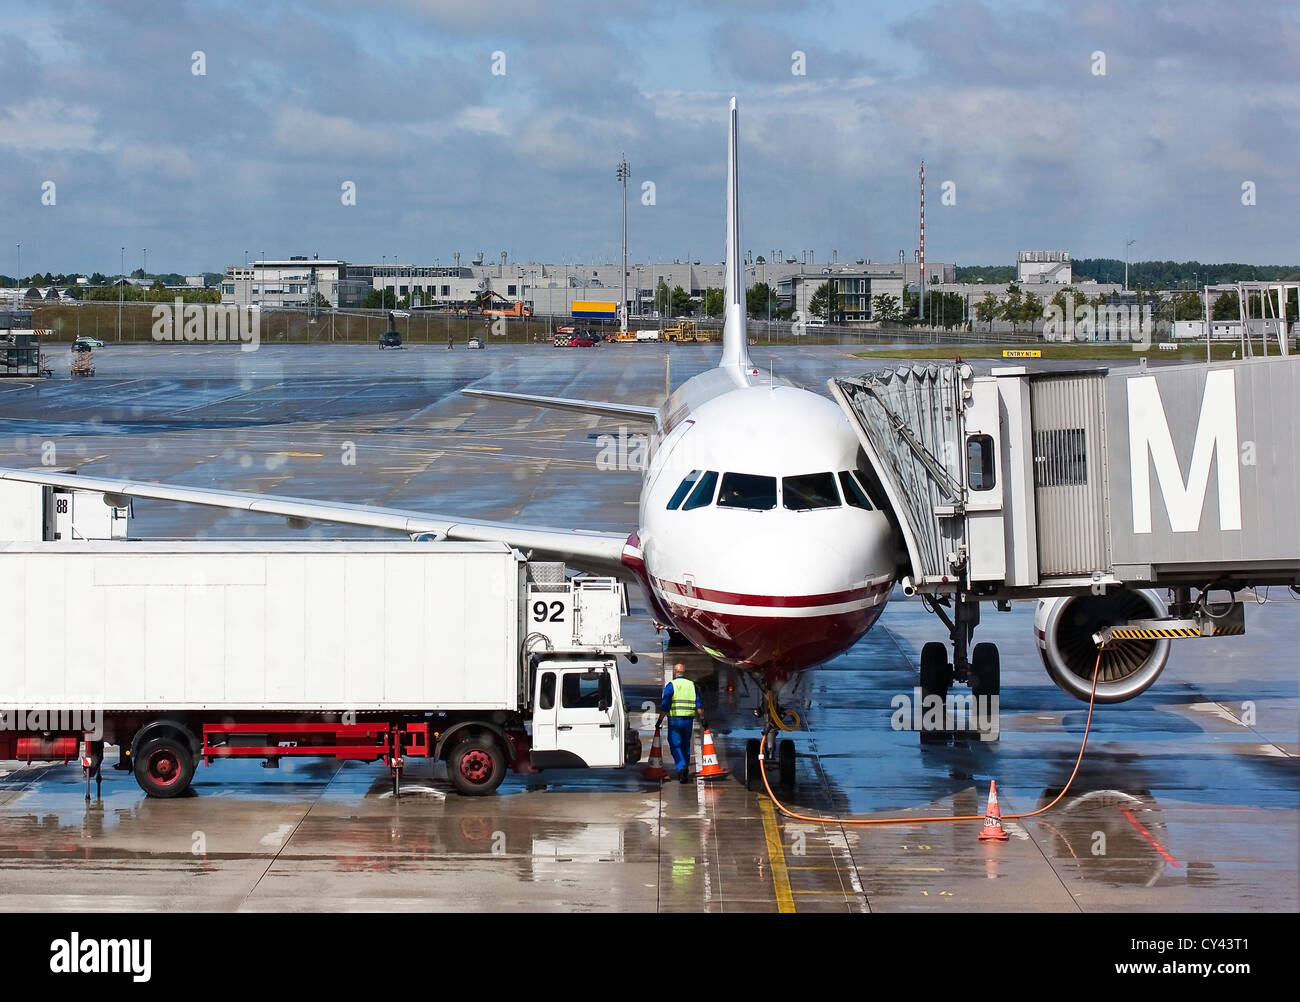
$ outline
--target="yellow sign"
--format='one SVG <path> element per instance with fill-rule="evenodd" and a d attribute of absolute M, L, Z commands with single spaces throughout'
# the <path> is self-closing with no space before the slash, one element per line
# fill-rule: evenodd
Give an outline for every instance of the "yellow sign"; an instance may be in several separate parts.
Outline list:
<path fill-rule="evenodd" d="M 1001 355 L 1005 358 L 1038 358 L 1042 355 L 1041 350 L 1004 350 Z"/>

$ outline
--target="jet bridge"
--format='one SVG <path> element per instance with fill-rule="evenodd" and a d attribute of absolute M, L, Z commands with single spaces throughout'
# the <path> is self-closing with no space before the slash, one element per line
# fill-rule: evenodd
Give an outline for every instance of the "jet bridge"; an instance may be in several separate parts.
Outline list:
<path fill-rule="evenodd" d="M 1041 600 L 1035 629 L 1046 666 L 1059 685 L 1086 700 L 1097 653 L 1103 651 L 1098 701 L 1120 701 L 1144 691 L 1163 667 L 1171 638 L 1244 633 L 1237 591 L 1277 584 L 1300 589 L 1300 446 L 1295 403 L 1300 399 L 1300 355 L 1209 364 L 1077 370 L 996 369 L 980 376 L 966 363 L 902 365 L 830 382 L 831 392 L 852 420 L 876 483 L 896 522 L 905 555 L 899 574 L 906 594 L 919 594 L 947 623 L 954 647 L 953 664 L 931 670 L 931 681 L 968 680 L 966 647 L 978 622 L 980 601 Z M 1169 607 L 1155 589 L 1172 589 Z M 1215 602 L 1209 593 L 1234 593 Z"/>

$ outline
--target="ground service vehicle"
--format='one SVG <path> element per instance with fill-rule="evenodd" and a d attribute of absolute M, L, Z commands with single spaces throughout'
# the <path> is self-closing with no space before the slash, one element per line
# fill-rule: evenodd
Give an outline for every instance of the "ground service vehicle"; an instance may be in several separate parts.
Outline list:
<path fill-rule="evenodd" d="M 119 770 L 131 770 L 147 795 L 169 798 L 189 789 L 198 765 L 236 757 L 260 758 L 273 768 L 284 758 L 311 756 L 385 762 L 398 789 L 402 767 L 411 757 L 444 760 L 452 783 L 463 795 L 491 794 L 509 769 L 617 768 L 640 758 L 640 739 L 628 723 L 619 674 L 624 587 L 614 578 L 565 578 L 563 564 L 529 562 L 503 543 L 200 541 L 106 541 L 0 542 L 0 601 L 20 614 L 0 667 L 0 759 L 81 761 L 88 780 L 97 779 L 106 743 L 120 747 Z"/>
<path fill-rule="evenodd" d="M 532 317 L 532 310 L 530 306 L 521 300 L 512 301 L 491 290 L 483 293 L 480 302 L 481 313 L 485 316 L 494 316 L 524 318 Z"/>

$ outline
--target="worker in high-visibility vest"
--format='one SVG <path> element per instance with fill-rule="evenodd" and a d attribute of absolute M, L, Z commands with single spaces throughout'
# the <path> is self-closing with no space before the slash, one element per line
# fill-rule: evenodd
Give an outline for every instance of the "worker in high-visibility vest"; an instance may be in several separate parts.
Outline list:
<path fill-rule="evenodd" d="M 703 718 L 700 700 L 694 683 L 685 677 L 685 666 L 678 662 L 674 667 L 672 680 L 665 685 L 661 700 L 661 711 L 656 722 L 656 731 L 662 726 L 664 718 L 668 718 L 668 740 L 680 783 L 687 783 L 690 761 L 693 723 L 696 716 Z"/>

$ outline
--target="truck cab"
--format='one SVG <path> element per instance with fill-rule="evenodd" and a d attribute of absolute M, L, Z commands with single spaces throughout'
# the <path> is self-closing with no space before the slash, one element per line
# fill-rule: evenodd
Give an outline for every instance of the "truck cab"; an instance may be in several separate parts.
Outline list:
<path fill-rule="evenodd" d="M 583 661 L 543 659 L 538 661 L 534 670 L 531 761 L 533 768 L 619 768 L 640 757 L 640 739 L 629 726 L 617 665 L 612 659 Z"/>

